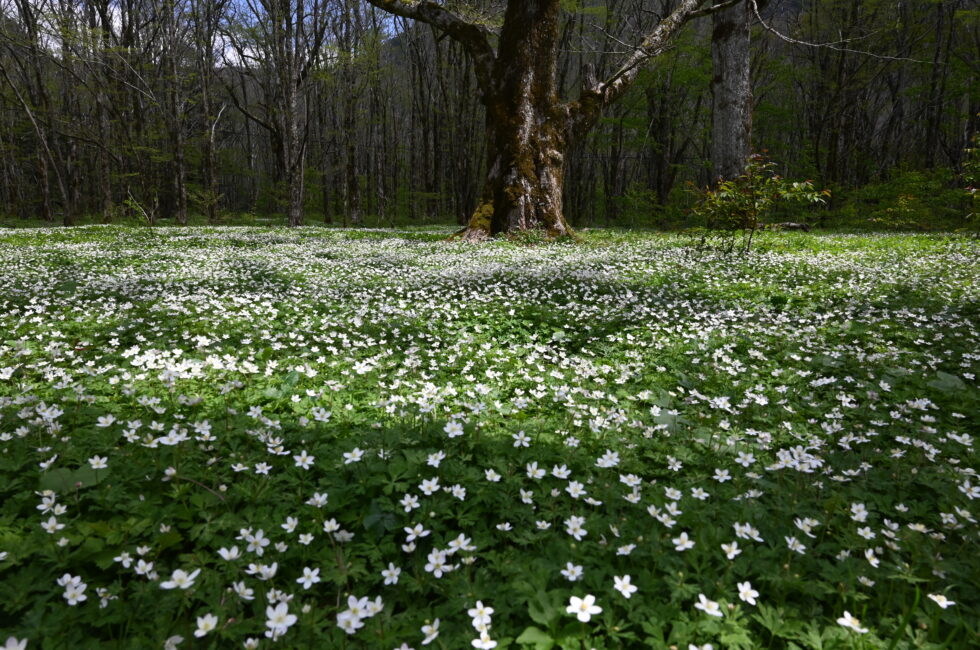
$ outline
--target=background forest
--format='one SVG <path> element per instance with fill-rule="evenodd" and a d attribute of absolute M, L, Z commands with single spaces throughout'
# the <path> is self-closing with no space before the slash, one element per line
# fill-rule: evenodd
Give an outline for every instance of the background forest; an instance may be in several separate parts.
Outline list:
<path fill-rule="evenodd" d="M 356 0 L 0 0 L 0 218 L 15 224 L 31 218 L 70 224 L 135 219 L 178 223 L 249 218 L 284 222 L 291 198 L 305 223 L 384 225 L 465 222 L 477 204 L 485 157 L 484 118 L 471 63 L 460 45 L 424 24 L 398 18 Z M 771 0 L 752 30 L 753 148 L 777 163 L 779 173 L 831 189 L 834 197 L 807 217 L 818 225 L 877 228 L 958 228 L 969 211 L 962 175 L 980 112 L 980 3 L 976 0 Z M 672 228 L 692 225 L 686 210 L 695 198 L 690 189 L 711 183 L 711 20 L 693 21 L 567 158 L 564 208 L 571 225 Z M 572 96 L 591 67 L 601 76 L 677 3 L 672 0 L 567 0 L 561 36 L 560 83 Z M 467 18 L 493 26 L 500 18 L 500 2 L 466 2 Z"/>

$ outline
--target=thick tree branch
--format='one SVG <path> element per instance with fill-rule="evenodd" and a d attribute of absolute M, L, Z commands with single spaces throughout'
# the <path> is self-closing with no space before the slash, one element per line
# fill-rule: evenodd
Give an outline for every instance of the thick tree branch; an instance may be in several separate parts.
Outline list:
<path fill-rule="evenodd" d="M 639 46 L 634 49 L 616 71 L 602 83 L 593 83 L 586 77 L 586 82 L 579 100 L 568 105 L 569 126 L 572 135 L 579 135 L 588 131 L 598 118 L 602 110 L 620 98 L 636 80 L 644 64 L 665 51 L 671 39 L 686 22 L 698 16 L 702 6 L 707 0 L 682 0 L 673 12 L 661 21 L 652 31 L 645 35 Z"/>
<path fill-rule="evenodd" d="M 482 91 L 486 94 L 491 89 L 491 77 L 495 56 L 493 49 L 488 38 L 488 30 L 484 27 L 470 22 L 430 0 L 366 0 L 372 5 L 395 15 L 426 23 L 440 30 L 461 44 L 473 58 L 477 80 Z"/>

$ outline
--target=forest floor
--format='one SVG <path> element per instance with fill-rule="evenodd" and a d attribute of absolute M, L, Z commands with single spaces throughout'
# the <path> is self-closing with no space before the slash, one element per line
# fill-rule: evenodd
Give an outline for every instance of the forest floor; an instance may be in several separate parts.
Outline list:
<path fill-rule="evenodd" d="M 980 240 L 954 236 L 762 234 L 747 255 L 694 250 L 681 236 L 588 232 L 582 244 L 446 243 L 443 232 L 252 228 L 97 228 L 0 231 L 0 638 L 44 648 L 384 648 L 871 648 L 967 648 L 980 646 L 980 484 L 976 435 L 980 428 Z"/>

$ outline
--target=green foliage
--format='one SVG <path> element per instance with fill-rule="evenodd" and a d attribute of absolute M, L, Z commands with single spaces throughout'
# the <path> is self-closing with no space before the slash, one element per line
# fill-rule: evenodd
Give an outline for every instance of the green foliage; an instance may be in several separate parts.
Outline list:
<path fill-rule="evenodd" d="M 153 201 L 145 204 L 138 201 L 131 193 L 123 200 L 123 204 L 132 214 L 136 215 L 137 220 L 143 225 L 152 226 L 156 224 L 156 196 Z"/>
<path fill-rule="evenodd" d="M 895 172 L 885 181 L 850 190 L 844 190 L 839 193 L 840 204 L 828 219 L 829 224 L 877 230 L 918 231 L 941 230 L 955 230 L 963 227 L 963 190 L 957 187 L 957 180 L 950 169 L 939 169 L 928 172 L 906 170 Z"/>
<path fill-rule="evenodd" d="M 563 10 L 568 12 L 591 17 L 600 20 L 604 20 L 608 11 L 607 7 L 601 3 L 587 2 L 583 0 L 561 0 L 561 6 Z"/>
<path fill-rule="evenodd" d="M 969 206 L 968 220 L 978 220 L 980 213 L 980 133 L 976 133 L 971 140 L 971 145 L 964 150 L 962 178 L 966 185 L 965 190 L 968 196 Z"/>
<path fill-rule="evenodd" d="M 652 216 L 656 221 L 663 209 L 659 202 L 657 192 L 640 183 L 635 182 L 630 184 L 623 196 L 618 199 L 620 203 L 620 210 L 634 226 L 639 225 L 656 225 L 650 223 Z"/>
<path fill-rule="evenodd" d="M 749 160 L 743 174 L 734 179 L 722 180 L 716 188 L 701 191 L 699 200 L 692 209 L 692 214 L 702 221 L 708 230 L 726 233 L 741 232 L 745 234 L 745 250 L 751 245 L 752 233 L 760 227 L 762 218 L 778 203 L 785 202 L 804 204 L 825 203 L 830 194 L 829 190 L 816 191 L 811 181 L 794 182 L 785 180 L 775 172 L 775 163 L 760 155 L 752 155 Z"/>
<path fill-rule="evenodd" d="M 43 648 L 160 648 L 173 635 L 186 639 L 178 648 L 241 648 L 251 637 L 263 648 L 473 648 L 476 600 L 495 610 L 488 631 L 501 649 L 780 648 L 932 650 L 975 647 L 980 597 L 976 542 L 978 388 L 976 239 L 933 235 L 809 235 L 763 232 L 747 256 L 693 255 L 682 237 L 590 230 L 578 246 L 523 246 L 504 239 L 477 246 L 444 242 L 447 232 L 258 228 L 98 228 L 0 231 L 0 621 L 4 633 Z M 338 625 L 352 597 L 381 598 L 381 611 L 349 634 Z M 275 646 L 263 636 L 276 600 L 298 618 Z M 449 547 L 462 533 L 473 547 L 451 554 L 452 569 L 435 576 L 428 553 Z M 600 610 L 583 622 L 568 612 L 571 599 L 591 594 Z M 188 589 L 163 587 L 175 572 L 201 569 Z M 70 604 L 64 574 L 83 580 L 86 600 Z M 195 637 L 199 617 L 216 615 L 218 627 Z M 421 630 L 438 620 L 439 635 L 425 647 Z M 759 540 L 738 535 L 740 521 L 758 527 Z M 574 538 L 568 520 L 581 516 L 586 534 Z M 615 586 L 625 575 L 638 590 L 628 597 Z M 317 569 L 320 582 L 303 587 L 304 569 Z M 409 545 L 406 533 L 418 524 L 428 532 Z M 271 544 L 255 546 L 246 539 L 260 529 Z M 845 610 L 860 620 L 859 630 L 842 624 Z M 392 563 L 401 571 L 395 584 L 382 575 Z M 225 560 L 218 551 L 234 546 L 242 557 Z M 152 575 L 136 571 L 138 560 L 153 564 Z M 679 550 L 681 532 L 696 544 Z M 275 576 L 255 572 L 276 563 Z"/>
<path fill-rule="evenodd" d="M 930 216 L 924 209 L 923 201 L 914 195 L 910 194 L 899 194 L 888 201 L 888 206 L 871 213 L 870 220 L 874 227 L 883 229 L 908 230 L 921 229 L 921 225 L 924 219 Z"/>
<path fill-rule="evenodd" d="M 206 214 L 211 207 L 220 205 L 222 200 L 222 195 L 203 186 L 195 185 L 188 186 L 188 201 L 199 213 Z"/>

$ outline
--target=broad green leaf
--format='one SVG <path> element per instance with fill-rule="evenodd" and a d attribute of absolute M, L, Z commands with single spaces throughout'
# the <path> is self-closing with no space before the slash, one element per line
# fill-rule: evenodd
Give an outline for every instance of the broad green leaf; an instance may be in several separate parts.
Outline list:
<path fill-rule="evenodd" d="M 40 479 L 40 485 L 41 489 L 63 492 L 90 487 L 102 482 L 108 476 L 109 470 L 105 469 L 96 471 L 86 465 L 77 469 L 60 468 L 43 473 Z"/>
<path fill-rule="evenodd" d="M 516 638 L 516 643 L 523 644 L 533 644 L 536 650 L 549 650 L 554 646 L 555 642 L 553 638 L 546 632 L 534 626 L 529 626 L 523 631 L 521 635 Z"/>
<path fill-rule="evenodd" d="M 560 595 L 558 591 L 542 592 L 538 591 L 528 601 L 528 612 L 531 619 L 535 622 L 550 628 L 553 624 L 561 615 L 562 611 Z"/>
<path fill-rule="evenodd" d="M 936 374 L 937 379 L 930 381 L 928 385 L 944 393 L 950 393 L 962 390 L 966 388 L 965 384 L 959 377 L 939 370 Z"/>

